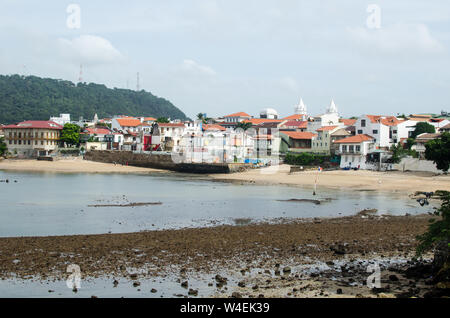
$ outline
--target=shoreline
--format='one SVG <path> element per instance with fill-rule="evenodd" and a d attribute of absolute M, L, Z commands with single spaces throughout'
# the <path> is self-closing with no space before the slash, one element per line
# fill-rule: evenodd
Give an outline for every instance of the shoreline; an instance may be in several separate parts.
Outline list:
<path fill-rule="evenodd" d="M 231 174 L 221 174 L 209 175 L 213 180 L 219 182 L 225 182 L 245 184 L 271 185 L 295 186 L 310 189 L 314 189 L 314 182 L 318 177 L 317 190 L 319 193 L 321 188 L 336 190 L 347 190 L 363 192 L 386 192 L 404 195 L 411 195 L 418 191 L 433 192 L 437 190 L 445 190 L 450 191 L 450 175 L 435 175 L 428 173 L 399 172 L 397 171 L 383 172 L 363 170 L 357 171 L 349 171 L 339 170 L 318 172 L 316 171 L 310 171 L 289 173 L 290 165 L 281 165 L 274 173 L 268 168 L 264 168 L 257 170 L 251 170 L 243 172 Z"/>
<path fill-rule="evenodd" d="M 148 168 L 129 166 L 118 164 L 117 165 L 84 160 L 78 157 L 61 159 L 53 161 L 41 161 L 30 159 L 7 159 L 0 161 L 0 171 L 13 172 L 57 173 L 71 173 L 116 174 L 136 174 L 169 173 L 173 173 L 170 171 L 159 169 Z"/>
<path fill-rule="evenodd" d="M 59 159 L 51 162 L 26 159 L 8 159 L 0 161 L 0 171 L 58 173 L 93 173 L 116 174 L 164 174 L 190 176 L 199 180 L 245 184 L 295 186 L 313 190 L 316 177 L 318 177 L 317 188 L 319 192 L 321 188 L 336 190 L 342 190 L 397 193 L 403 195 L 410 195 L 418 191 L 432 192 L 438 190 L 445 190 L 450 191 L 450 175 L 435 175 L 428 173 L 399 172 L 395 171 L 387 172 L 382 172 L 362 170 L 358 171 L 345 171 L 341 170 L 329 171 L 324 171 L 319 174 L 315 171 L 289 173 L 290 165 L 281 165 L 272 170 L 275 167 L 252 169 L 247 171 L 227 174 L 217 174 L 195 175 L 179 173 L 167 170 L 117 165 L 84 160 L 80 158 Z"/>

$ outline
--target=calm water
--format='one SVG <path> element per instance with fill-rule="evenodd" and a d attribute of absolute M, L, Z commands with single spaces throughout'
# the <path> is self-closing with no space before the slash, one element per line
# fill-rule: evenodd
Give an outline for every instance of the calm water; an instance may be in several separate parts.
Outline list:
<path fill-rule="evenodd" d="M 206 181 L 179 175 L 127 175 L 85 174 L 22 173 L 0 171 L 0 179 L 10 179 L 9 183 L 0 182 L 0 237 L 25 236 L 38 236 L 80 234 L 117 233 L 162 229 L 189 227 L 212 226 L 222 224 L 234 224 L 242 222 L 274 221 L 280 218 L 333 217 L 354 214 L 365 208 L 376 208 L 381 213 L 397 215 L 424 213 L 432 208 L 421 208 L 415 201 L 388 194 L 379 194 L 372 192 L 346 191 L 318 189 L 318 196 L 313 196 L 311 190 L 293 187 L 275 186 L 240 185 Z M 127 207 L 87 207 L 96 204 L 122 204 L 130 202 L 153 202 L 158 200 L 164 204 L 157 206 Z M 322 204 L 283 202 L 276 201 L 294 198 L 311 199 L 330 198 L 334 200 Z"/>

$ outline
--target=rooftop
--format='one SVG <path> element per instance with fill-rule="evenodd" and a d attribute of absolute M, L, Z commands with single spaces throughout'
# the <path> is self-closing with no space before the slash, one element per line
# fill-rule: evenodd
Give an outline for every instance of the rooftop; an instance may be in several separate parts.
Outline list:
<path fill-rule="evenodd" d="M 120 125 L 120 126 L 125 127 L 136 127 L 140 125 L 141 123 L 141 121 L 139 119 L 135 118 L 118 118 L 117 121 Z"/>
<path fill-rule="evenodd" d="M 312 139 L 312 138 L 317 136 L 318 135 L 310 132 L 297 132 L 287 131 L 283 131 L 282 133 L 288 136 L 292 139 L 298 139 L 296 140 L 303 139 Z"/>
<path fill-rule="evenodd" d="M 319 131 L 330 131 L 336 129 L 334 128 L 338 128 L 338 126 L 324 126 L 320 128 L 315 131 L 321 132 Z"/>
<path fill-rule="evenodd" d="M 56 123 L 52 121 L 25 121 L 17 124 L 9 125 L 2 127 L 5 129 L 43 129 L 62 130 L 63 126 Z"/>
<path fill-rule="evenodd" d="M 361 143 L 361 142 L 373 140 L 374 138 L 368 135 L 364 134 L 360 134 L 358 135 L 357 135 L 341 139 L 334 142 L 335 143 Z"/>
<path fill-rule="evenodd" d="M 226 117 L 247 117 L 251 118 L 252 117 L 248 114 L 244 112 L 236 112 L 238 113 L 234 113 L 229 115 L 223 116 Z"/>

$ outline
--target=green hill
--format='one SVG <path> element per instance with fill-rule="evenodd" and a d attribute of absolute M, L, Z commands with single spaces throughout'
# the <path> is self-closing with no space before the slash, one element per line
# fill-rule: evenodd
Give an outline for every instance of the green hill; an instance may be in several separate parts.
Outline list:
<path fill-rule="evenodd" d="M 138 92 L 126 89 L 109 89 L 104 85 L 92 83 L 81 83 L 75 84 L 69 81 L 18 75 L 4 76 L 0 74 L 0 123 L 9 124 L 27 120 L 47 120 L 52 116 L 57 116 L 61 113 L 70 113 L 73 120 L 77 120 L 80 116 L 91 120 L 96 113 L 102 118 L 118 115 L 166 117 L 173 119 L 187 119 L 186 115 L 169 101 L 142 90 Z"/>

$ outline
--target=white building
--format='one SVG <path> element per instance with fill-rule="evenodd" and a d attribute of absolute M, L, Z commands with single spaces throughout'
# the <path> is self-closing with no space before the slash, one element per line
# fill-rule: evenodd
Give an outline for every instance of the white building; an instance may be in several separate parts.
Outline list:
<path fill-rule="evenodd" d="M 391 144 L 390 137 L 390 132 L 391 130 L 389 125 L 387 125 L 392 118 L 392 120 L 397 119 L 393 116 L 385 116 L 365 115 L 360 116 L 354 124 L 355 128 L 355 135 L 361 135 L 363 134 L 371 136 L 374 138 L 374 142 L 377 147 L 389 148 Z"/>
<path fill-rule="evenodd" d="M 311 151 L 314 153 L 319 153 L 323 154 L 330 155 L 331 151 L 331 134 L 340 129 L 340 127 L 338 126 L 325 126 L 316 130 L 317 134 L 317 136 L 312 139 L 311 147 Z"/>
<path fill-rule="evenodd" d="M 237 123 L 241 122 L 245 120 L 250 120 L 251 118 L 252 117 L 248 114 L 244 112 L 237 112 L 239 113 L 235 113 L 228 115 L 224 116 L 226 124 L 227 123 Z"/>
<path fill-rule="evenodd" d="M 70 114 L 60 114 L 60 116 L 58 117 L 50 117 L 49 121 L 52 121 L 62 126 L 63 126 L 67 123 L 70 123 L 71 121 L 71 119 Z"/>
<path fill-rule="evenodd" d="M 342 126 L 342 123 L 339 122 L 339 116 L 337 108 L 334 102 L 334 100 L 330 100 L 332 101 L 327 109 L 325 114 L 318 115 L 313 117 L 312 121 L 309 121 L 307 131 L 315 133 L 317 130 L 324 126 Z"/>
<path fill-rule="evenodd" d="M 111 128 L 114 130 L 121 131 L 125 132 L 126 131 L 135 133 L 140 131 L 141 125 L 142 123 L 140 119 L 129 117 L 126 117 L 122 118 L 113 118 L 111 124 Z"/>
<path fill-rule="evenodd" d="M 267 119 L 278 119 L 278 113 L 275 109 L 271 108 L 265 108 L 267 109 L 263 109 L 260 113 L 260 118 Z"/>
<path fill-rule="evenodd" d="M 339 149 L 337 153 L 341 155 L 340 168 L 356 168 L 365 169 L 372 168 L 372 164 L 371 164 L 366 161 L 367 154 L 372 150 L 374 150 L 374 138 L 367 135 L 361 134 L 334 141 L 335 144 L 339 145 Z"/>

